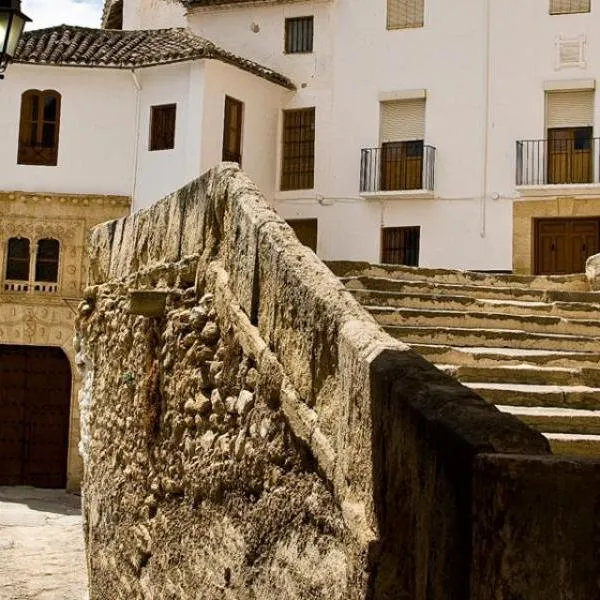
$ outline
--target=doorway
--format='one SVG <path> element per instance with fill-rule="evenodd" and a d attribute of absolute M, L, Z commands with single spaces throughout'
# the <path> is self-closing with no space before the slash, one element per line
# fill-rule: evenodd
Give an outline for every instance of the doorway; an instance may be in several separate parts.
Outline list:
<path fill-rule="evenodd" d="M 535 221 L 535 272 L 542 275 L 551 274 L 560 274 L 581 273 L 585 271 L 585 265 L 587 258 L 599 252 L 600 246 L 600 218 L 579 218 L 577 219 L 540 219 Z"/>
<path fill-rule="evenodd" d="M 0 485 L 28 485 L 45 488 L 61 488 L 66 486 L 68 442 L 71 392 L 71 370 L 69 361 L 61 349 L 48 347 L 0 345 Z"/>

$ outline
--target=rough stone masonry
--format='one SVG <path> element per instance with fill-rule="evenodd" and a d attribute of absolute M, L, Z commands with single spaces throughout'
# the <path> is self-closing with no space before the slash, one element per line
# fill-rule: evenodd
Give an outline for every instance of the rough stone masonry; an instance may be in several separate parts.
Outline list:
<path fill-rule="evenodd" d="M 509 600 L 557 597 L 586 600 L 598 597 L 600 476 L 599 463 L 553 458 L 543 437 L 508 415 L 504 415 L 383 332 L 320 261 L 298 242 L 290 228 L 272 211 L 251 182 L 235 166 L 224 164 L 147 210 L 94 228 L 90 246 L 90 283 L 79 309 L 75 345 L 84 383 L 80 394 L 85 532 L 92 599 L 367 600 Z M 546 547 L 541 532 L 551 527 L 555 538 L 569 542 Z"/>

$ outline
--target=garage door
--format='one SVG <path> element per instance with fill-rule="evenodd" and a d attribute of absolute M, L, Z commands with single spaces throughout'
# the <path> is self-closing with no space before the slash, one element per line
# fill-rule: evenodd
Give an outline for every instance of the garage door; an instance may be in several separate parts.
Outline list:
<path fill-rule="evenodd" d="M 581 273 L 585 271 L 585 262 L 588 257 L 599 252 L 599 218 L 586 219 L 544 219 L 536 221 L 536 274 L 558 274 Z"/>
<path fill-rule="evenodd" d="M 58 488 L 66 486 L 66 464 L 67 460 L 71 380 L 70 364 L 62 350 L 55 348 L 0 345 L 0 485 L 30 485 L 38 487 Z"/>

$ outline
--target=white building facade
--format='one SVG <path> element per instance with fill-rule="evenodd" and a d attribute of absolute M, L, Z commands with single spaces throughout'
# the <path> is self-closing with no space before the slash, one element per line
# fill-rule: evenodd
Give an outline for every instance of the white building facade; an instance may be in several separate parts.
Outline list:
<path fill-rule="evenodd" d="M 135 209 L 145 207 L 224 158 L 225 97 L 239 102 L 241 164 L 267 197 L 322 258 L 394 262 L 423 266 L 547 273 L 580 271 L 587 255 L 600 251 L 600 146 L 593 130 L 600 114 L 595 92 L 600 63 L 594 32 L 600 30 L 600 10 L 588 0 L 456 0 L 312 0 L 107 0 L 103 18 L 105 27 L 137 30 L 179 27 L 285 77 L 270 79 L 222 60 L 192 60 L 141 68 L 89 69 L 89 75 L 40 64 L 13 65 L 3 89 L 13 104 L 0 118 L 14 124 L 18 108 L 8 86 L 49 88 L 49 79 L 61 77 L 77 110 L 71 113 L 78 126 L 65 120 L 61 142 L 62 162 L 58 170 L 38 169 L 34 178 L 17 164 L 9 168 L 8 188 L 66 189 L 72 192 L 129 194 Z M 147 147 L 153 106 L 177 105 L 174 148 L 156 153 Z M 86 156 L 87 124 L 101 130 Z M 0 149 L 4 165 L 10 165 L 14 147 L 5 142 Z M 280 84 L 287 77 L 294 85 Z"/>

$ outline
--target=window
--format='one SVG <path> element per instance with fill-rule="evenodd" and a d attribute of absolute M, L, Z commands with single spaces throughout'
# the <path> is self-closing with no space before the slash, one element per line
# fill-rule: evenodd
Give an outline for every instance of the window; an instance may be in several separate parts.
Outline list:
<path fill-rule="evenodd" d="M 314 20 L 312 16 L 308 17 L 294 18 L 285 19 L 285 53 L 311 53 L 313 50 L 313 42 Z"/>
<path fill-rule="evenodd" d="M 38 241 L 37 250 L 35 272 L 35 281 L 42 282 L 58 282 L 59 251 L 59 244 L 58 240 L 52 239 L 42 239 Z"/>
<path fill-rule="evenodd" d="M 587 13 L 591 12 L 591 0 L 550 0 L 550 15 L 580 13 Z"/>
<path fill-rule="evenodd" d="M 387 0 L 387 29 L 392 29 L 415 28 L 423 27 L 424 23 L 424 0 Z"/>
<path fill-rule="evenodd" d="M 425 132 L 425 99 L 414 99 L 409 100 L 382 102 L 380 106 L 380 137 L 381 143 L 380 166 L 380 190 L 385 191 L 398 191 L 423 189 L 424 136 Z"/>
<path fill-rule="evenodd" d="M 36 90 L 28 90 L 22 94 L 20 122 L 18 155 L 17 164 L 30 165 L 57 166 L 61 96 L 58 92 L 51 90 L 40 91 Z"/>
<path fill-rule="evenodd" d="M 282 161 L 281 190 L 291 190 L 312 189 L 314 185 L 314 155 L 315 133 L 315 108 L 306 108 L 295 110 L 288 110 L 283 112 L 283 138 Z"/>
<path fill-rule="evenodd" d="M 176 105 L 177 104 L 168 104 L 170 105 L 151 106 L 150 131 L 150 139 L 149 150 L 154 151 L 174 149 L 175 143 Z"/>
<path fill-rule="evenodd" d="M 547 184 L 564 184 L 591 183 L 593 179 L 594 147 L 593 131 L 594 115 L 594 91 L 569 91 L 567 92 L 549 92 L 546 97 L 547 151 L 546 157 L 547 177 Z"/>
<path fill-rule="evenodd" d="M 313 252 L 317 253 L 318 227 L 318 219 L 292 219 L 287 221 L 301 243 L 310 248 Z"/>
<path fill-rule="evenodd" d="M 382 229 L 382 262 L 385 264 L 396 264 L 408 266 L 418 266 L 419 262 L 420 240 L 420 226 L 414 226 L 412 227 L 391 227 Z"/>
<path fill-rule="evenodd" d="M 236 162 L 241 165 L 242 130 L 243 120 L 243 103 L 230 97 L 226 96 L 224 110 L 224 128 L 223 137 L 222 160 L 227 161 Z"/>
<path fill-rule="evenodd" d="M 6 273 L 5 277 L 7 280 L 20 281 L 29 281 L 30 257 L 30 241 L 26 238 L 11 238 L 8 242 L 8 246 L 6 266 Z"/>

